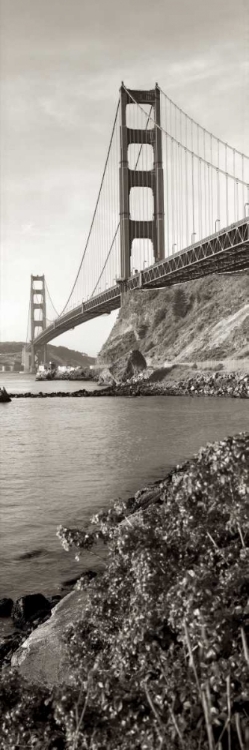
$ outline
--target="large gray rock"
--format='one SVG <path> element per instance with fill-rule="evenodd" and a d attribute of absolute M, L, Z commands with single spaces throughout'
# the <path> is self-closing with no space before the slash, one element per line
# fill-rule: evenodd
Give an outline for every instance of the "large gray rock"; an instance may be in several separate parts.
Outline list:
<path fill-rule="evenodd" d="M 113 375 L 108 367 L 106 367 L 99 371 L 98 378 L 98 383 L 102 385 L 115 385 L 116 381 Z"/>
<path fill-rule="evenodd" d="M 76 621 L 83 614 L 87 593 L 86 591 L 73 591 L 64 598 L 52 611 L 51 618 L 34 630 L 28 638 L 22 644 L 14 654 L 11 661 L 12 666 L 16 668 L 23 678 L 29 682 L 38 685 L 50 687 L 71 681 L 66 644 L 63 640 L 67 626 Z"/>
<path fill-rule="evenodd" d="M 130 379 L 139 375 L 140 373 L 145 371 L 147 367 L 146 361 L 142 353 L 137 349 L 133 349 L 135 350 L 131 350 L 129 354 L 126 354 L 121 357 L 115 362 L 110 369 L 112 374 L 116 380 L 120 382 L 124 382 Z"/>

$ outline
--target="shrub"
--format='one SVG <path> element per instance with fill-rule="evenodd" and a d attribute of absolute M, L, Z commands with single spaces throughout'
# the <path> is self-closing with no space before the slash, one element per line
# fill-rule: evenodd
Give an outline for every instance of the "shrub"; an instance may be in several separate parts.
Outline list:
<path fill-rule="evenodd" d="M 187 313 L 188 309 L 188 306 L 185 289 L 180 286 L 175 288 L 175 291 L 173 303 L 173 311 L 176 318 L 178 318 L 185 317 Z"/>
<path fill-rule="evenodd" d="M 138 335 L 140 339 L 144 338 L 146 335 L 149 327 L 148 324 L 144 323 L 138 327 Z"/>
<path fill-rule="evenodd" d="M 161 307 L 163 308 L 160 308 L 156 311 L 153 322 L 153 327 L 155 328 L 165 319 L 167 312 L 166 308 L 165 307 Z"/>
<path fill-rule="evenodd" d="M 105 572 L 91 583 L 84 614 L 67 632 L 72 671 L 72 684 L 57 695 L 47 722 L 61 732 L 50 746 L 35 744 L 36 736 L 33 724 L 34 711 L 40 711 L 39 698 L 34 698 L 28 717 L 25 690 L 16 710 L 12 703 L 10 711 L 4 713 L 5 738 L 10 736 L 12 744 L 5 742 L 4 750 L 14 748 L 18 741 L 17 727 L 25 725 L 25 732 L 30 731 L 30 748 L 60 747 L 65 749 L 118 750 L 199 750 L 222 750 L 247 748 L 249 740 L 248 653 L 249 617 L 248 597 L 249 503 L 249 434 L 228 439 L 201 450 L 197 457 L 179 467 L 150 492 L 137 494 L 126 503 L 118 502 L 92 519 L 92 527 L 86 531 L 60 528 L 59 535 L 65 549 L 75 545 L 78 557 L 81 549 L 90 549 L 99 539 L 109 545 L 109 560 Z M 48 713 L 51 704 L 48 696 Z"/>

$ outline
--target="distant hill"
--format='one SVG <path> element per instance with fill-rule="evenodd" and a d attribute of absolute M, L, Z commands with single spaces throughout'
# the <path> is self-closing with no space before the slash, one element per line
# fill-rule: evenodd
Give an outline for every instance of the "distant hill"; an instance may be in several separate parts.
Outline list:
<path fill-rule="evenodd" d="M 61 365 L 65 364 L 75 366 L 89 367 L 95 363 L 95 358 L 89 356 L 85 353 L 81 353 L 78 351 L 70 349 L 64 346 L 56 346 L 49 344 L 47 345 L 48 359 L 49 361 L 53 361 L 56 365 Z M 14 364 L 16 369 L 20 370 L 21 364 L 21 352 L 25 342 L 0 342 L 0 365 Z"/>

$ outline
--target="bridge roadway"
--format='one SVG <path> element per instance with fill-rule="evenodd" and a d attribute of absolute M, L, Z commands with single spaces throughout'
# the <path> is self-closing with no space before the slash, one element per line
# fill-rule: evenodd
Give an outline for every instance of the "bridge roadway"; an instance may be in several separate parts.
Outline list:
<path fill-rule="evenodd" d="M 163 287 L 201 277 L 211 273 L 232 272 L 249 268 L 249 216 L 191 246 L 137 273 L 127 281 L 127 290 L 150 289 Z M 113 310 L 119 308 L 121 304 L 121 285 L 118 281 L 116 285 L 89 299 L 58 318 L 34 339 L 35 350 L 39 348 L 63 333 L 89 320 L 104 314 L 108 314 Z"/>

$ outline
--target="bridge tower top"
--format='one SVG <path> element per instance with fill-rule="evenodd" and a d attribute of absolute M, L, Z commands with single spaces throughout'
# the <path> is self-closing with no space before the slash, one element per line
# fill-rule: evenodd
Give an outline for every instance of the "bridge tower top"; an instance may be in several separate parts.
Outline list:
<path fill-rule="evenodd" d="M 160 90 L 157 84 L 153 90 L 133 90 L 127 89 L 122 82 L 120 92 L 121 114 L 120 143 L 120 231 L 121 253 L 121 279 L 124 283 L 131 275 L 130 263 L 132 243 L 134 239 L 150 239 L 153 245 L 155 262 L 163 259 L 165 254 L 164 241 L 164 192 L 162 154 L 162 134 L 159 127 L 130 129 L 127 125 L 126 110 L 128 105 L 133 103 L 150 105 L 153 110 L 151 117 L 157 125 L 160 125 Z M 133 187 L 144 188 L 151 188 L 154 201 L 154 213 L 152 221 L 145 220 L 133 221 L 130 217 L 130 192 Z M 129 168 L 128 157 L 128 149 L 131 144 L 147 144 L 153 147 L 153 168 L 149 170 L 138 170 Z"/>
<path fill-rule="evenodd" d="M 46 302 L 45 279 L 45 275 L 31 275 L 30 309 L 31 317 L 31 342 L 33 343 L 36 333 L 37 327 L 43 331 L 46 327 Z"/>

